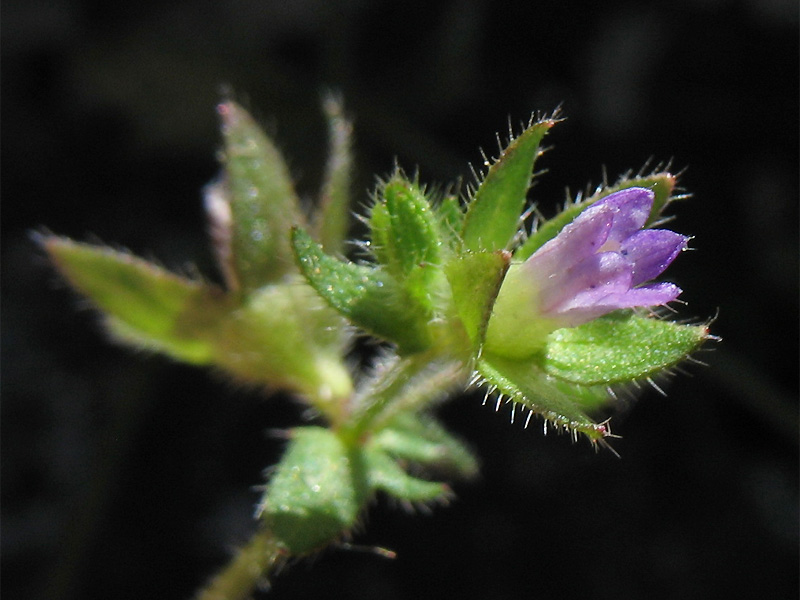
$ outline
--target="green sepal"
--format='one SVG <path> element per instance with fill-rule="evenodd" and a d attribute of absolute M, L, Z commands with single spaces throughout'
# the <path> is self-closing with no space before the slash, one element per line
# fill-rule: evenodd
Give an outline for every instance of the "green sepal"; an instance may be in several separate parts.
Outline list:
<path fill-rule="evenodd" d="M 370 484 L 362 452 L 346 446 L 332 430 L 318 427 L 302 427 L 292 430 L 290 444 L 270 480 L 260 506 L 260 516 L 291 555 L 303 555 L 318 550 L 341 537 L 352 529 L 370 493 Z"/>
<path fill-rule="evenodd" d="M 315 239 L 319 240 L 328 254 L 339 254 L 343 252 L 350 224 L 350 197 L 352 181 L 353 160 L 352 155 L 352 124 L 345 116 L 341 102 L 335 96 L 327 96 L 323 102 L 323 107 L 328 124 L 329 138 L 329 154 L 320 195 L 320 204 L 312 224 Z"/>
<path fill-rule="evenodd" d="M 450 494 L 449 487 L 443 483 L 424 480 L 412 476 L 405 472 L 399 464 L 390 456 L 378 448 L 369 447 L 364 450 L 364 455 L 367 466 L 370 487 L 377 491 L 381 491 L 404 502 L 430 502 L 447 499 Z"/>
<path fill-rule="evenodd" d="M 646 226 L 652 226 L 661 218 L 661 214 L 672 198 L 676 183 L 675 175 L 665 172 L 659 172 L 645 176 L 623 177 L 613 185 L 602 188 L 586 199 L 576 203 L 569 202 L 563 211 L 553 218 L 539 224 L 536 230 L 516 251 L 514 255 L 515 260 L 524 261 L 548 241 L 556 236 L 564 227 L 570 223 L 582 212 L 591 205 L 604 197 L 621 190 L 633 187 L 642 187 L 651 189 L 654 193 L 654 200 Z"/>
<path fill-rule="evenodd" d="M 369 222 L 370 236 L 369 248 L 377 264 L 381 265 L 385 265 L 390 262 L 389 245 L 389 231 L 391 227 L 391 218 L 385 203 L 377 202 L 370 208 Z"/>
<path fill-rule="evenodd" d="M 224 142 L 223 160 L 226 173 L 225 184 L 231 212 L 231 250 L 237 280 L 235 286 L 247 292 L 279 279 L 296 268 L 289 241 L 290 227 L 303 223 L 299 202 L 287 167 L 280 152 L 248 113 L 236 103 L 228 101 L 217 107 L 221 117 Z"/>
<path fill-rule="evenodd" d="M 558 427 L 585 434 L 592 440 L 596 441 L 608 435 L 607 426 L 596 423 L 589 415 L 597 412 L 605 406 L 612 398 L 605 386 L 583 386 L 557 379 L 547 373 L 533 360 L 518 360 L 507 358 L 484 352 L 476 365 L 477 372 L 489 387 L 505 398 L 543 417 Z"/>
<path fill-rule="evenodd" d="M 553 118 L 534 122 L 521 134 L 512 140 L 498 158 L 489 168 L 468 206 L 463 229 L 464 248 L 471 251 L 492 251 L 508 249 L 518 231 L 520 218 L 533 177 L 533 165 L 540 152 L 540 143 L 543 137 L 556 122 Z"/>
<path fill-rule="evenodd" d="M 87 297 L 99 309 L 106 313 L 110 332 L 123 341 L 142 348 L 162 352 L 176 359 L 193 364 L 209 364 L 214 357 L 213 330 L 217 320 L 228 310 L 228 304 L 221 290 L 213 286 L 178 276 L 152 263 L 113 249 L 81 243 L 55 236 L 41 236 L 40 241 L 59 271 L 75 289 Z"/>
<path fill-rule="evenodd" d="M 387 425 L 374 435 L 370 444 L 397 458 L 413 462 L 435 471 L 450 474 L 466 479 L 476 476 L 479 469 L 478 460 L 466 445 L 441 426 L 434 416 L 424 413 L 400 413 Z"/>
<path fill-rule="evenodd" d="M 429 314 L 432 310 L 432 296 L 437 286 L 440 241 L 438 223 L 428 200 L 416 182 L 410 181 L 398 170 L 379 190 L 380 200 L 376 205 L 370 219 L 373 247 L 376 257 L 386 270 L 405 290 L 409 297 Z"/>
<path fill-rule="evenodd" d="M 315 242 L 302 229 L 295 229 L 292 233 L 292 242 L 301 271 L 309 283 L 327 303 L 354 324 L 379 337 L 395 343 L 401 353 L 413 353 L 429 347 L 431 341 L 425 312 L 411 302 L 402 286 L 382 268 L 341 261 L 325 254 L 320 245 Z"/>
<path fill-rule="evenodd" d="M 477 354 L 483 341 L 491 311 L 510 263 L 510 254 L 504 250 L 495 252 L 485 252 L 465 253 L 448 262 L 445 268 L 445 274 L 450 285 L 454 307 L 473 346 L 472 355 Z"/>
<path fill-rule="evenodd" d="M 583 385 L 609 385 L 647 378 L 682 361 L 708 338 L 707 328 L 703 326 L 682 325 L 667 321 L 641 316 L 628 311 L 618 311 L 576 327 L 560 329 L 551 333 L 546 344 L 543 368 L 549 375 Z"/>
<path fill-rule="evenodd" d="M 334 423 L 343 418 L 344 400 L 352 393 L 352 380 L 342 355 L 347 339 L 345 323 L 341 316 L 329 307 L 299 274 L 279 285 L 266 286 L 250 294 L 218 324 L 215 341 L 214 362 L 240 381 L 262 383 L 270 386 L 299 392 Z"/>
<path fill-rule="evenodd" d="M 461 233 L 465 216 L 460 200 L 457 196 L 449 195 L 443 198 L 435 207 L 435 215 L 437 219 L 439 228 L 439 234 L 442 241 L 442 248 L 446 251 L 454 252 L 459 249 L 461 242 Z"/>

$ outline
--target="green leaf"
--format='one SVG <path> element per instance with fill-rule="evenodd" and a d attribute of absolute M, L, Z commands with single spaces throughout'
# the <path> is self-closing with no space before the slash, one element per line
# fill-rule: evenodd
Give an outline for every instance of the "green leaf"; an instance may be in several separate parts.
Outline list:
<path fill-rule="evenodd" d="M 615 192 L 632 187 L 642 187 L 652 189 L 654 193 L 654 202 L 646 226 L 652 226 L 658 219 L 670 200 L 675 187 L 676 180 L 674 175 L 664 172 L 660 172 L 645 176 L 639 176 L 630 178 L 624 177 L 612 186 L 604 187 L 588 198 L 578 203 L 568 203 L 564 210 L 553 218 L 541 223 L 536 230 L 517 250 L 514 255 L 515 260 L 524 261 L 548 241 L 556 236 L 564 227 L 570 223 L 584 210 L 597 201 Z"/>
<path fill-rule="evenodd" d="M 327 96 L 322 103 L 328 123 L 330 149 L 320 196 L 320 205 L 313 224 L 314 235 L 321 243 L 326 252 L 330 254 L 343 253 L 350 223 L 350 197 L 352 181 L 353 160 L 352 155 L 352 124 L 344 115 L 342 104 L 335 96 Z"/>
<path fill-rule="evenodd" d="M 241 106 L 229 101 L 221 104 L 218 109 L 223 123 L 222 130 L 225 144 L 224 161 L 227 176 L 226 183 L 232 218 L 231 247 L 239 286 L 246 292 L 275 281 L 296 268 L 288 237 L 291 227 L 303 223 L 298 200 L 286 165 L 279 151 L 247 112 Z"/>
<path fill-rule="evenodd" d="M 369 494 L 369 481 L 361 453 L 346 446 L 333 431 L 318 427 L 302 427 L 292 430 L 290 444 L 271 479 L 261 504 L 261 516 L 280 541 L 292 555 L 302 555 L 318 550 L 339 538 L 354 526 Z"/>
<path fill-rule="evenodd" d="M 489 169 L 468 207 L 463 230 L 464 248 L 473 251 L 492 251 L 508 249 L 518 230 L 520 216 L 526 201 L 526 196 L 532 180 L 534 161 L 540 153 L 539 145 L 543 137 L 556 122 L 553 118 L 532 123 L 521 135 L 512 140 L 496 161 Z"/>
<path fill-rule="evenodd" d="M 533 412 L 540 415 L 558 427 L 587 435 L 591 440 L 597 441 L 609 434 L 605 424 L 598 424 L 590 418 L 589 413 L 595 413 L 610 401 L 611 397 L 605 386 L 582 386 L 557 379 L 544 372 L 536 362 L 531 360 L 518 360 L 502 357 L 484 351 L 477 364 L 477 371 L 489 386 L 503 396 Z"/>
<path fill-rule="evenodd" d="M 478 461 L 466 445 L 442 427 L 434 417 L 428 414 L 416 414 L 404 412 L 399 414 L 386 426 L 374 435 L 370 443 L 376 447 L 397 458 L 414 462 L 428 468 L 447 473 L 454 473 L 461 478 L 471 478 L 477 475 L 479 467 Z"/>
<path fill-rule="evenodd" d="M 577 327 L 557 330 L 549 336 L 544 362 L 544 369 L 548 374 L 565 380 L 584 385 L 624 383 L 649 377 L 682 361 L 709 337 L 705 326 L 682 325 L 653 318 L 648 318 L 625 311 L 619 311 Z"/>
<path fill-rule="evenodd" d="M 208 285 L 180 277 L 158 266 L 128 254 L 107 248 L 80 243 L 54 236 L 43 236 L 40 241 L 61 273 L 74 288 L 89 298 L 96 307 L 106 313 L 111 332 L 124 341 L 143 348 L 162 352 L 176 359 L 193 364 L 208 364 L 213 359 L 214 349 L 211 337 L 215 323 L 229 308 L 221 290 Z"/>
<path fill-rule="evenodd" d="M 372 489 L 382 491 L 400 500 L 408 502 L 429 502 L 446 499 L 450 496 L 449 488 L 442 483 L 423 480 L 409 475 L 399 466 L 395 460 L 377 448 L 367 448 L 364 452 L 367 466 L 369 482 Z"/>
<path fill-rule="evenodd" d="M 329 256 L 301 228 L 292 232 L 292 241 L 302 273 L 310 284 L 328 304 L 354 324 L 379 337 L 397 343 L 400 353 L 412 353 L 427 348 L 431 343 L 425 311 L 414 304 L 400 284 L 382 269 L 341 261 Z"/>
<path fill-rule="evenodd" d="M 455 308 L 473 347 L 473 354 L 477 353 L 483 341 L 491 311 L 510 262 L 510 254 L 504 250 L 496 252 L 486 252 L 466 253 L 450 261 L 444 270 L 451 288 L 453 301 Z"/>

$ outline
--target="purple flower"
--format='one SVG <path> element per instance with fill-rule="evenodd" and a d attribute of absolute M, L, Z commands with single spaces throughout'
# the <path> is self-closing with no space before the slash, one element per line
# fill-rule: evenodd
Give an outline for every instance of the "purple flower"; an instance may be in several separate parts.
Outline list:
<path fill-rule="evenodd" d="M 618 309 L 663 305 L 677 298 L 682 289 L 670 283 L 643 284 L 661 274 L 686 246 L 689 238 L 668 230 L 642 229 L 650 213 L 654 197 L 653 191 L 643 188 L 628 188 L 612 194 L 591 205 L 553 239 L 545 244 L 523 264 L 522 269 L 538 291 L 538 310 L 542 316 L 556 318 L 566 326 L 576 326 Z"/>
<path fill-rule="evenodd" d="M 677 298 L 682 289 L 670 283 L 646 283 L 661 274 L 686 246 L 689 238 L 668 230 L 642 229 L 648 219 L 654 198 L 653 192 L 644 188 L 628 188 L 609 195 L 588 207 L 556 236 L 545 244 L 521 265 L 512 265 L 497 299 L 487 333 L 486 345 L 505 354 L 518 354 L 517 350 L 508 353 L 511 344 L 521 344 L 523 353 L 542 343 L 544 335 L 555 329 L 580 325 L 617 309 L 663 305 Z M 527 334 L 529 340 L 519 339 Z"/>

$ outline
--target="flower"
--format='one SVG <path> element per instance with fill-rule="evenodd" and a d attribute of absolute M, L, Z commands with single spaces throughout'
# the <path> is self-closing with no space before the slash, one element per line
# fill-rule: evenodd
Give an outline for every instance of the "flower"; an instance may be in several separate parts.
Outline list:
<path fill-rule="evenodd" d="M 540 348 L 546 335 L 555 329 L 578 326 L 615 310 L 662 305 L 676 299 L 682 290 L 672 283 L 646 283 L 661 274 L 687 245 L 688 238 L 669 230 L 642 229 L 650 214 L 654 198 L 653 192 L 644 188 L 632 187 L 613 193 L 591 205 L 523 263 L 511 266 L 498 295 L 488 327 L 485 347 L 500 354 L 519 357 L 528 355 Z"/>

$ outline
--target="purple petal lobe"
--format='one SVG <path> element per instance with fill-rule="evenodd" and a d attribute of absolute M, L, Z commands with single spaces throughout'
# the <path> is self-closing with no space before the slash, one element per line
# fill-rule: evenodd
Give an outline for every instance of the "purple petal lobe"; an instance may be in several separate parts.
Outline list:
<path fill-rule="evenodd" d="M 553 278 L 552 285 L 541 291 L 541 308 L 545 311 L 562 312 L 578 307 L 586 307 L 594 305 L 609 295 L 617 295 L 625 293 L 631 286 L 632 264 L 619 254 L 609 252 L 594 255 L 584 260 Z"/>
<path fill-rule="evenodd" d="M 633 272 L 632 285 L 638 285 L 654 278 L 661 274 L 685 247 L 689 238 L 668 230 L 643 230 L 635 233 L 622 242 L 620 249 L 620 253 L 633 263 Z"/>
<path fill-rule="evenodd" d="M 570 224 L 563 228 L 557 236 L 545 244 L 524 263 L 524 268 L 540 286 L 550 286 L 553 278 L 563 274 L 573 265 L 587 257 L 594 256 L 605 242 L 612 225 L 613 215 L 610 209 L 590 207 Z"/>
<path fill-rule="evenodd" d="M 663 305 L 676 299 L 682 291 L 679 287 L 669 283 L 661 283 L 653 285 L 635 288 L 621 294 L 610 294 L 597 303 L 592 305 L 578 306 L 569 309 L 560 314 L 560 322 L 569 327 L 582 324 L 616 310 L 628 308 L 658 306 Z"/>
<path fill-rule="evenodd" d="M 621 190 L 609 195 L 594 204 L 593 207 L 606 206 L 614 212 L 614 219 L 611 232 L 607 238 L 612 241 L 620 242 L 642 228 L 648 219 L 654 199 L 654 193 L 646 188 L 634 187 Z"/>

